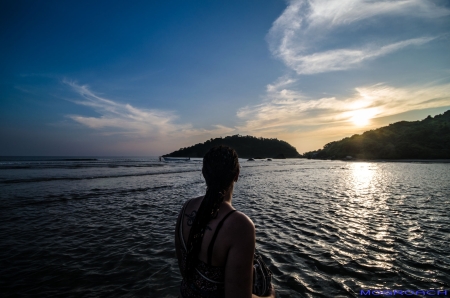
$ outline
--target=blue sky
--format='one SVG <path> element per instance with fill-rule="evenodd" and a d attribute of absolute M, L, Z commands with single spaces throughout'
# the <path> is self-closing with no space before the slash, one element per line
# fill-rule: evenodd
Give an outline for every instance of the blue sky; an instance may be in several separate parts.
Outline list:
<path fill-rule="evenodd" d="M 0 138 L 0 155 L 131 155 L 138 156 L 159 155 L 215 137 L 237 134 L 279 138 L 289 142 L 302 152 L 320 148 L 328 142 L 401 120 L 418 120 L 450 110 L 450 5 L 448 1 L 409 0 L 395 1 L 327 1 L 323 0 L 297 1 L 229 1 L 222 1 L 56 1 L 6 1 L 0 4 Z"/>

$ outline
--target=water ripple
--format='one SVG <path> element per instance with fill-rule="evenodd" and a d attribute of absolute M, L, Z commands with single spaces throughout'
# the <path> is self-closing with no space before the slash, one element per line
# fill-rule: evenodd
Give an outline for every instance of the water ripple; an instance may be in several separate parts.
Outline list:
<path fill-rule="evenodd" d="M 449 164 L 371 163 L 293 160 L 275 160 L 271 162 L 242 163 L 241 176 L 236 186 L 233 205 L 253 219 L 257 230 L 257 246 L 274 274 L 274 281 L 279 297 L 358 297 L 360 290 L 382 288 L 448 289 L 450 285 L 450 205 Z M 185 200 L 204 193 L 205 186 L 200 173 L 200 162 L 156 165 L 156 161 L 128 159 L 115 162 L 110 160 L 60 161 L 33 166 L 33 162 L 0 166 L 0 276 L 0 286 L 3 297 L 28 296 L 102 297 L 176 297 L 181 279 L 176 261 L 173 240 L 174 226 L 179 209 Z"/>

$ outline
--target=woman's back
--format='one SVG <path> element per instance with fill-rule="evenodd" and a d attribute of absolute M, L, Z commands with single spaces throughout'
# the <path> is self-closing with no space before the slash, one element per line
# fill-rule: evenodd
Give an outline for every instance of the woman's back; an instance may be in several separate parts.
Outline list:
<path fill-rule="evenodd" d="M 230 235 L 236 214 L 230 214 L 223 223 L 218 233 L 214 243 L 213 252 L 211 262 L 211 266 L 221 267 L 225 266 L 227 253 L 229 247 L 234 238 Z M 199 260 L 207 264 L 207 253 L 209 245 L 220 221 L 230 212 L 235 209 L 228 204 L 224 202 L 219 210 L 217 217 L 211 220 L 206 227 L 199 255 Z M 192 199 L 188 202 L 185 210 L 184 210 L 182 227 L 184 243 L 187 243 L 193 220 L 197 212 L 203 197 L 204 196 Z"/>
<path fill-rule="evenodd" d="M 216 217 L 210 220 L 205 230 L 196 267 L 189 282 L 187 276 L 183 276 L 182 293 L 183 297 L 207 297 L 208 291 L 216 297 L 231 295 L 237 297 L 233 290 L 237 288 L 241 295 L 246 292 L 251 293 L 251 275 L 249 271 L 252 265 L 254 246 L 254 226 L 250 219 L 242 213 L 238 212 L 227 202 L 223 202 Z M 180 213 L 178 218 L 175 241 L 180 270 L 184 272 L 186 260 L 186 247 L 193 220 L 204 197 L 198 197 L 187 202 Z M 208 263 L 208 248 L 210 252 L 210 260 Z M 194 288 L 191 292 L 185 287 Z M 249 290 L 243 290 L 246 286 Z M 198 291 L 198 295 L 192 294 Z M 217 237 L 213 240 L 215 233 Z"/>

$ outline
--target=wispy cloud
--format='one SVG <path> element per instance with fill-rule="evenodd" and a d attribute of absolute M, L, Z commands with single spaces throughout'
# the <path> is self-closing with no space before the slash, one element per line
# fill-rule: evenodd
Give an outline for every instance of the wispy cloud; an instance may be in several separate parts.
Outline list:
<path fill-rule="evenodd" d="M 101 132 L 105 135 L 121 135 L 121 137 L 154 140 L 160 140 L 172 143 L 182 144 L 188 138 L 201 138 L 205 139 L 214 136 L 228 134 L 234 131 L 234 128 L 227 127 L 222 125 L 212 125 L 212 129 L 197 129 L 188 123 L 177 123 L 178 115 L 172 111 L 166 111 L 158 109 L 148 109 L 138 108 L 126 103 L 122 103 L 100 96 L 92 91 L 87 85 L 80 85 L 72 81 L 65 80 L 64 83 L 72 88 L 82 99 L 80 100 L 73 100 L 74 103 L 92 108 L 99 116 L 95 117 L 78 115 L 68 115 L 69 118 L 85 126 Z"/>
<path fill-rule="evenodd" d="M 398 88 L 383 84 L 378 84 L 370 86 L 363 86 L 355 88 L 352 96 L 341 98 L 331 97 L 311 98 L 297 91 L 288 89 L 290 83 L 286 79 L 285 84 L 278 82 L 278 88 L 274 85 L 268 85 L 268 96 L 266 101 L 259 105 L 242 107 L 236 114 L 243 121 L 241 125 L 237 127 L 242 133 L 256 133 L 266 136 L 286 135 L 288 139 L 298 139 L 313 134 L 323 136 L 343 137 L 362 129 L 355 126 L 351 120 L 361 113 L 372 118 L 384 117 L 414 110 L 446 106 L 450 106 L 450 84 L 416 86 L 404 88 Z M 369 126 L 363 128 L 363 131 L 374 127 Z"/>
<path fill-rule="evenodd" d="M 434 39 L 431 37 L 421 37 L 423 38 L 418 38 L 406 40 L 390 44 L 384 46 L 368 45 L 364 48 L 356 49 L 341 49 L 325 51 L 308 55 L 297 55 L 295 56 L 285 55 L 284 59 L 287 65 L 293 69 L 299 74 L 312 74 L 332 71 L 343 70 L 356 66 L 362 63 L 363 61 L 377 58 L 377 57 L 385 55 L 411 45 L 419 45 L 424 44 Z"/>
<path fill-rule="evenodd" d="M 241 120 L 241 125 L 236 126 L 240 133 L 269 137 L 276 137 L 287 141 L 298 149 L 299 153 L 320 148 L 326 143 L 379 127 L 385 116 L 392 116 L 409 111 L 450 106 L 450 83 L 440 84 L 417 85 L 400 88 L 382 84 L 358 87 L 354 89 L 353 95 L 344 97 L 328 97 L 316 98 L 308 96 L 295 90 L 295 80 L 285 77 L 272 84 L 267 86 L 267 96 L 265 101 L 258 105 L 247 106 L 238 110 L 237 115 Z M 354 120 L 360 119 L 373 118 L 367 125 L 360 127 L 354 124 Z"/>
<path fill-rule="evenodd" d="M 389 1 L 345 0 L 339 1 L 313 0 L 309 1 L 310 11 L 306 16 L 310 23 L 310 27 L 317 27 L 326 26 L 330 27 L 340 25 L 346 25 L 361 20 L 383 15 L 416 17 L 425 18 L 438 18 L 448 15 L 449 11 L 444 8 L 437 5 L 436 1 L 424 0 L 397 0 Z"/>
<path fill-rule="evenodd" d="M 439 7 L 434 1 L 424 0 L 380 1 L 347 0 L 339 1 L 315 0 L 292 0 L 284 12 L 274 23 L 268 35 L 268 40 L 272 53 L 279 58 L 290 68 L 294 70 L 299 74 L 312 74 L 347 69 L 355 67 L 366 61 L 394 52 L 406 47 L 422 45 L 433 40 L 437 36 L 419 36 L 402 40 L 392 41 L 392 37 L 388 39 L 385 31 L 376 38 L 377 42 L 369 42 L 364 38 L 365 34 L 362 30 L 369 26 L 376 27 L 384 22 L 381 18 L 398 17 L 404 17 L 410 20 L 416 18 L 432 20 L 450 15 L 450 11 L 444 7 Z M 337 36 L 343 37 L 352 33 L 352 42 L 348 42 L 344 48 L 339 42 L 334 42 Z M 372 29 L 372 33 L 377 31 Z"/>
<path fill-rule="evenodd" d="M 69 81 L 63 81 L 84 99 L 80 100 L 75 100 L 74 103 L 92 108 L 95 111 L 101 115 L 98 117 L 89 117 L 77 115 L 68 115 L 68 117 L 77 122 L 94 129 L 114 128 L 116 133 L 136 134 L 144 136 L 150 134 L 164 134 L 191 129 L 191 125 L 182 125 L 173 123 L 177 117 L 173 112 L 154 109 L 138 109 L 129 104 L 119 103 L 109 99 L 100 96 L 91 91 L 87 85 L 78 85 L 77 83 Z"/>

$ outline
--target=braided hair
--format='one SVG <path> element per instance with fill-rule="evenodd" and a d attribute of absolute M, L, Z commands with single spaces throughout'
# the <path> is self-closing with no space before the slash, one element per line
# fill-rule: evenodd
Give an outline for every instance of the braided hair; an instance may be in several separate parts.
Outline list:
<path fill-rule="evenodd" d="M 217 216 L 220 206 L 224 199 L 224 195 L 230 187 L 239 172 L 239 163 L 237 154 L 235 150 L 229 147 L 220 145 L 209 150 L 204 157 L 202 172 L 206 182 L 207 188 L 206 193 L 199 208 L 191 227 L 187 243 L 187 258 L 184 276 L 188 278 L 192 277 L 192 271 L 195 267 L 201 247 L 202 241 L 206 227 L 209 221 Z"/>

